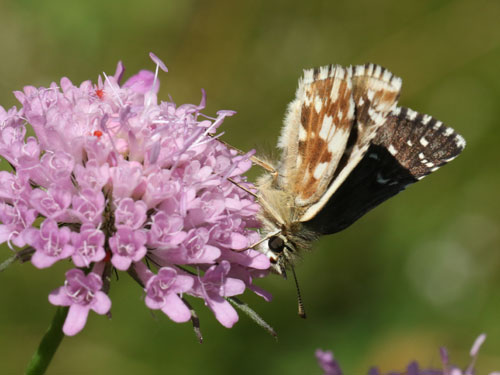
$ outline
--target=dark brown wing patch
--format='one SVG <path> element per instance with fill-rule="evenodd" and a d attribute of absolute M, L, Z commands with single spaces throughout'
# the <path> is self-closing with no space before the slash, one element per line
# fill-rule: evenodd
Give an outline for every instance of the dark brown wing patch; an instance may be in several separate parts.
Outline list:
<path fill-rule="evenodd" d="M 377 135 L 373 143 L 384 146 L 402 166 L 406 168 L 417 180 L 422 178 L 458 156 L 465 146 L 465 140 L 451 128 L 447 127 L 440 121 L 428 115 L 421 114 L 407 108 L 397 108 L 389 116 L 387 122 Z"/>

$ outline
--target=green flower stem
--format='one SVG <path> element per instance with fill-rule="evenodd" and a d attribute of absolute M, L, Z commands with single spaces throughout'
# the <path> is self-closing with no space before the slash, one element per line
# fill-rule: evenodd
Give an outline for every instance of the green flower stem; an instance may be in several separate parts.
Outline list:
<path fill-rule="evenodd" d="M 40 375 L 44 374 L 50 363 L 61 342 L 64 337 L 64 333 L 61 331 L 68 312 L 68 307 L 58 307 L 51 324 L 41 341 L 37 350 L 32 357 L 26 369 L 26 375 Z"/>

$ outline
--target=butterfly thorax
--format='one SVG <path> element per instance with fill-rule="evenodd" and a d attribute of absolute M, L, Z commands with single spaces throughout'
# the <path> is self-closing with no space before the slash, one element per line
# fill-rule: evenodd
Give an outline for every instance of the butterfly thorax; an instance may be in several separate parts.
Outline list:
<path fill-rule="evenodd" d="M 285 276 L 285 270 L 295 263 L 300 257 L 301 251 L 309 250 L 313 240 L 317 239 L 318 235 L 305 227 L 298 219 L 303 214 L 303 209 L 296 205 L 294 193 L 285 187 L 279 185 L 278 180 L 271 175 L 267 174 L 260 177 L 257 182 L 259 189 L 259 196 L 262 203 L 262 208 L 258 214 L 258 218 L 262 224 L 262 236 L 267 239 L 261 243 L 258 249 L 269 258 L 275 271 Z"/>

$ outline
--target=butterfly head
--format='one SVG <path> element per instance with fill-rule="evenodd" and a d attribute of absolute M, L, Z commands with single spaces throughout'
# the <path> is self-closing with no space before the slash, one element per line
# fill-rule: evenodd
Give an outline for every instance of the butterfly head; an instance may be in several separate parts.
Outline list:
<path fill-rule="evenodd" d="M 286 272 L 287 268 L 291 269 L 297 290 L 298 306 L 298 313 L 300 317 L 305 318 L 306 315 L 303 304 L 300 290 L 296 274 L 293 266 L 298 248 L 293 236 L 286 236 L 286 232 L 282 231 L 277 231 L 266 236 L 264 241 L 260 245 L 260 249 L 270 260 L 272 269 L 286 279 L 288 278 Z"/>
<path fill-rule="evenodd" d="M 263 237 L 263 241 L 258 245 L 257 250 L 264 254 L 269 258 L 272 270 L 287 279 L 286 271 L 292 268 L 300 256 L 300 251 L 309 249 L 312 242 L 316 237 L 304 230 L 297 230 L 296 225 L 291 224 L 291 227 L 283 226 L 279 229 L 269 232 Z M 305 233 L 308 238 L 303 238 Z"/>
<path fill-rule="evenodd" d="M 292 260 L 293 256 L 296 251 L 295 245 L 282 233 L 278 233 L 269 237 L 266 241 L 263 242 L 261 248 L 268 257 L 271 263 L 271 267 L 279 274 L 283 276 L 286 280 L 286 269 L 288 265 Z"/>

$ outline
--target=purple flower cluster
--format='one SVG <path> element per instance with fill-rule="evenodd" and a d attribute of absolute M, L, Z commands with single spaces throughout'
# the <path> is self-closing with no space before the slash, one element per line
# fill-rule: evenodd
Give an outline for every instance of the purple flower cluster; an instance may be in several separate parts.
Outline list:
<path fill-rule="evenodd" d="M 49 300 L 53 305 L 71 306 L 63 330 L 66 335 L 74 335 L 84 327 L 90 308 L 99 314 L 107 314 L 111 307 L 106 284 L 113 268 L 131 273 L 145 289 L 145 304 L 152 309 L 159 309 L 177 323 L 191 320 L 191 311 L 183 299 L 185 295 L 202 298 L 222 325 L 230 328 L 238 319 L 238 314 L 225 298 L 241 294 L 248 288 L 268 300 L 271 296 L 251 283 L 254 278 L 264 276 L 270 266 L 267 257 L 248 247 L 259 240 L 258 233 L 250 229 L 258 226 L 255 215 L 259 207 L 250 195 L 228 180 L 229 178 L 250 188 L 242 174 L 252 166 L 248 155 L 239 155 L 212 137 L 230 111 L 219 111 L 214 119 L 199 113 L 205 106 L 204 92 L 200 105 L 187 104 L 178 106 L 171 102 L 158 102 L 158 70 L 168 71 L 156 55 L 150 54 L 156 65 L 156 73 L 143 70 L 122 84 L 123 67 L 120 62 L 113 76 L 99 77 L 97 84 L 86 81 L 76 87 L 67 77 L 45 88 L 26 87 L 15 95 L 23 107 L 5 110 L 0 106 L 0 154 L 12 165 L 12 172 L 0 171 L 0 243 L 6 242 L 12 250 L 20 249 L 31 254 L 31 263 L 38 268 L 47 268 L 62 260 L 70 260 L 76 268 L 67 271 L 65 284 L 50 294 Z M 32 127 L 35 137 L 27 135 L 27 124 Z"/>
<path fill-rule="evenodd" d="M 442 369 L 427 369 L 421 368 L 419 364 L 415 361 L 411 362 L 403 372 L 399 371 L 387 373 L 385 375 L 474 375 L 475 371 L 474 366 L 481 346 L 484 342 L 486 338 L 486 334 L 481 334 L 475 341 L 470 351 L 470 355 L 472 359 L 470 365 L 464 370 L 451 364 L 450 363 L 447 351 L 444 347 L 440 349 L 440 354 L 442 365 Z M 324 375 L 342 375 L 342 372 L 338 363 L 334 358 L 332 352 L 319 349 L 315 353 L 319 365 L 322 370 Z M 368 371 L 368 375 L 383 375 L 378 368 L 373 367 Z M 495 371 L 488 375 L 500 375 L 500 372 Z"/>

